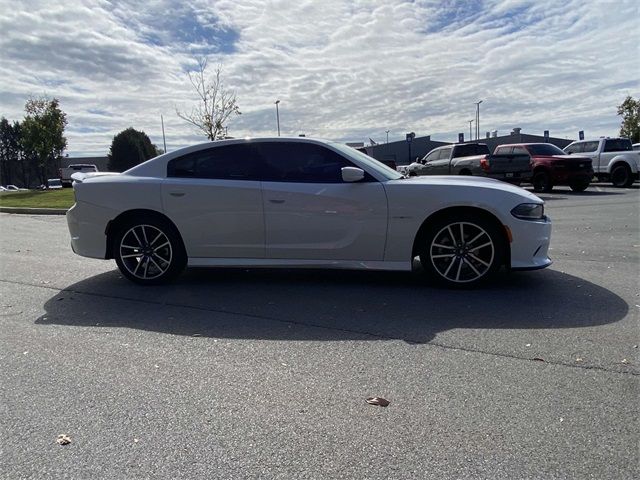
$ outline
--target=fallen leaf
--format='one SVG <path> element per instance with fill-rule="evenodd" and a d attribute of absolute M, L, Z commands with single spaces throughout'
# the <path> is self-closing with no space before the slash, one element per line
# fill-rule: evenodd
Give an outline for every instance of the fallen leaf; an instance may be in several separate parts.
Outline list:
<path fill-rule="evenodd" d="M 71 438 L 65 434 L 61 434 L 57 436 L 56 442 L 60 445 L 66 445 L 71 443 Z"/>
<path fill-rule="evenodd" d="M 583 359 L 579 357 L 574 360 L 577 362 L 582 362 L 583 360 Z"/>
<path fill-rule="evenodd" d="M 544 362 L 546 361 L 542 358 L 538 357 L 534 357 L 533 360 L 535 361 Z"/>
<path fill-rule="evenodd" d="M 531 347 L 531 344 L 529 343 L 524 346 L 528 347 Z"/>
<path fill-rule="evenodd" d="M 626 358 L 622 360 L 621 363 L 624 364 L 628 364 L 629 362 Z"/>
<path fill-rule="evenodd" d="M 378 406 L 387 407 L 390 403 L 391 402 L 381 397 L 370 397 L 366 399 L 366 402 L 371 405 L 376 405 Z"/>

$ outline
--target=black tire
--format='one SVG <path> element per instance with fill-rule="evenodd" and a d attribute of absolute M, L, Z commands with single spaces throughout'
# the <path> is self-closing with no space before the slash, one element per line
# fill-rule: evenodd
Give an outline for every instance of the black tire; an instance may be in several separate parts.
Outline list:
<path fill-rule="evenodd" d="M 612 184 L 616 187 L 623 188 L 630 187 L 633 183 L 633 177 L 630 168 L 625 164 L 620 163 L 614 166 L 611 172 L 610 176 Z"/>
<path fill-rule="evenodd" d="M 582 192 L 587 189 L 590 184 L 590 180 L 588 179 L 574 179 L 569 182 L 569 185 L 572 191 L 577 192 Z"/>
<path fill-rule="evenodd" d="M 187 256 L 179 234 L 171 223 L 161 218 L 136 218 L 128 220 L 119 226 L 115 234 L 113 244 L 113 255 L 121 273 L 131 281 L 144 285 L 154 285 L 168 282 L 176 278 L 184 269 L 187 263 Z"/>
<path fill-rule="evenodd" d="M 550 175 L 545 171 L 541 170 L 534 173 L 532 180 L 533 187 L 535 192 L 549 192 L 553 189 L 553 185 L 551 181 Z"/>
<path fill-rule="evenodd" d="M 469 213 L 461 213 L 437 220 L 431 225 L 422 239 L 419 253 L 421 264 L 431 279 L 444 286 L 460 288 L 480 285 L 491 279 L 500 268 L 503 263 L 507 247 L 504 236 L 497 225 L 481 216 Z"/>

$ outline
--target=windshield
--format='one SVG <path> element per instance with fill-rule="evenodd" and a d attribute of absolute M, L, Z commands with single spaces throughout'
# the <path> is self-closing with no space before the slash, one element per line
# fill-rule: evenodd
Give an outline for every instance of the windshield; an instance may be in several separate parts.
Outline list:
<path fill-rule="evenodd" d="M 338 150 L 345 155 L 349 157 L 354 158 L 363 163 L 367 166 L 384 176 L 386 179 L 391 180 L 399 179 L 404 177 L 403 175 L 375 159 L 353 148 L 346 145 L 334 142 L 329 142 L 332 147 Z"/>
<path fill-rule="evenodd" d="M 534 144 L 526 146 L 531 155 L 542 156 L 561 155 L 565 155 L 565 152 L 558 147 L 552 144 Z"/>

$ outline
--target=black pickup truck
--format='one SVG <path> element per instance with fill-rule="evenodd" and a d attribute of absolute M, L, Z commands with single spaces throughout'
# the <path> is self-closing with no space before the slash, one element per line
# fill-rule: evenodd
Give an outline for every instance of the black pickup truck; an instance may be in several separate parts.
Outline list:
<path fill-rule="evenodd" d="M 529 155 L 523 154 L 491 154 L 487 145 L 482 143 L 468 143 L 439 147 L 431 151 L 419 161 L 413 163 L 407 167 L 408 176 L 425 175 L 473 175 L 489 177 L 517 184 L 521 182 L 530 180 L 532 174 Z"/>

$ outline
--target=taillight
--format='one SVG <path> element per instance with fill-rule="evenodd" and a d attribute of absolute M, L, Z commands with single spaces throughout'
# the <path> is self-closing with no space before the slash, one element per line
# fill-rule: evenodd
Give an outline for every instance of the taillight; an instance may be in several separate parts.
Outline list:
<path fill-rule="evenodd" d="M 490 166 L 489 161 L 486 156 L 480 160 L 480 165 L 483 171 L 487 172 L 490 170 Z"/>

